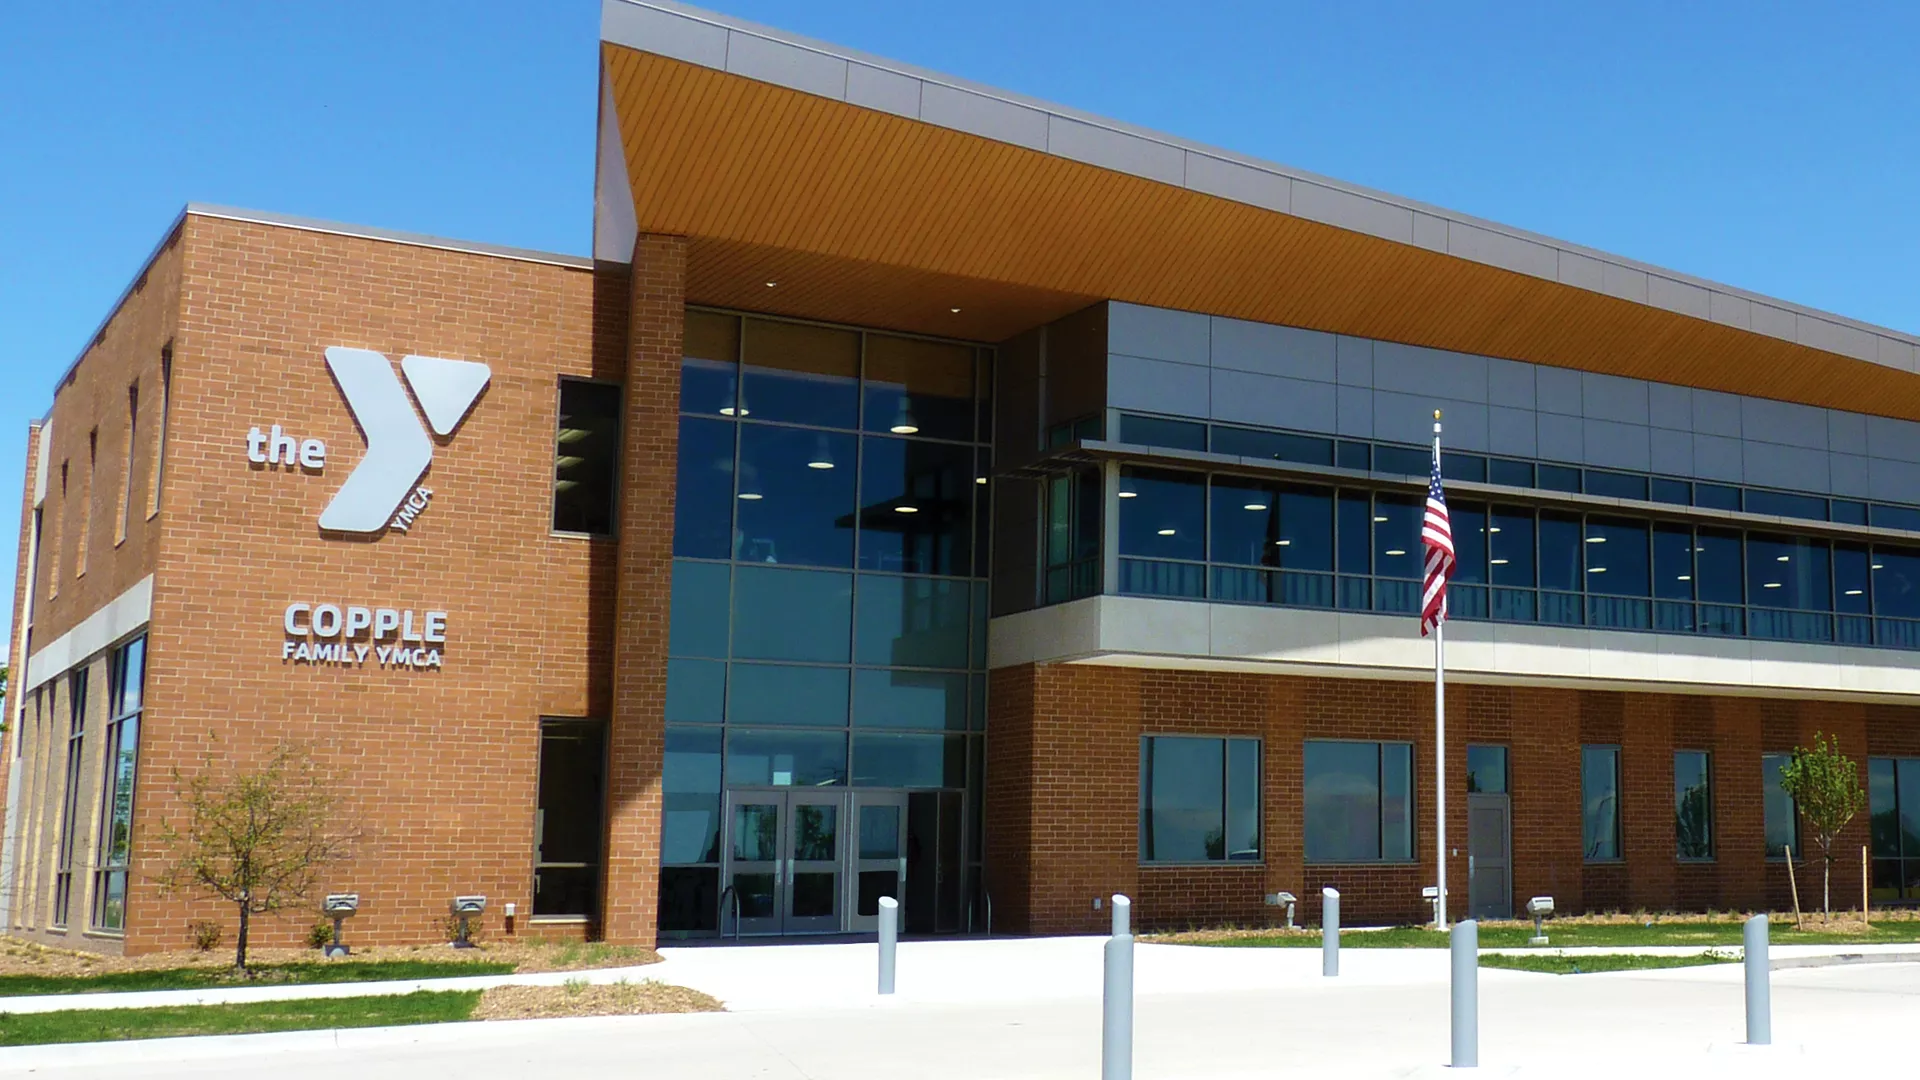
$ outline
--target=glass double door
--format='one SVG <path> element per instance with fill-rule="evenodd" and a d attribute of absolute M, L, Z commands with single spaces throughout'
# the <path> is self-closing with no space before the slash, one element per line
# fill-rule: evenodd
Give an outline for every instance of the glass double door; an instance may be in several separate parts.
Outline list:
<path fill-rule="evenodd" d="M 904 793 L 808 789 L 733 789 L 727 795 L 722 931 L 750 935 L 812 934 L 875 930 L 879 898 L 890 895 L 905 902 L 907 799 Z"/>

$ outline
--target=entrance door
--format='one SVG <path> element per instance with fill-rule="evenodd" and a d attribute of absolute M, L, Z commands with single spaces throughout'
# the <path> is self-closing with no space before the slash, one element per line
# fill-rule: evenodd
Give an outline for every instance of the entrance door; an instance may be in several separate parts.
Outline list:
<path fill-rule="evenodd" d="M 776 934 L 782 932 L 784 897 L 781 852 L 786 803 L 784 791 L 745 791 L 728 793 L 726 869 L 723 879 L 721 929 L 724 934 L 737 914 L 736 932 L 740 934 Z"/>
<path fill-rule="evenodd" d="M 784 846 L 789 863 L 787 898 L 783 912 L 783 933 L 831 933 L 840 931 L 843 911 L 842 868 L 845 849 L 845 793 L 797 790 L 788 794 L 788 835 Z"/>
<path fill-rule="evenodd" d="M 908 799 L 905 793 L 855 792 L 853 796 L 854 813 L 851 846 L 851 884 L 852 902 L 847 929 L 858 932 L 877 931 L 878 902 L 881 897 L 891 897 L 905 905 L 906 900 Z"/>
<path fill-rule="evenodd" d="M 843 864 L 846 854 L 845 791 L 790 790 L 732 790 L 728 795 L 725 885 L 734 891 L 722 906 L 722 932 L 732 929 L 735 901 L 738 909 L 738 932 L 743 935 L 764 934 L 833 933 L 843 929 Z"/>
<path fill-rule="evenodd" d="M 1468 794 L 1469 904 L 1474 918 L 1511 918 L 1513 913 L 1510 858 L 1510 802 L 1507 794 Z"/>

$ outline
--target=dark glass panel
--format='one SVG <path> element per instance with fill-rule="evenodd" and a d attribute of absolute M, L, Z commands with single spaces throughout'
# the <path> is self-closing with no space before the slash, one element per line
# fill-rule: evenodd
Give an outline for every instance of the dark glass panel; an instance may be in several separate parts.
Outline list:
<path fill-rule="evenodd" d="M 1585 473 L 1585 490 L 1587 494 L 1621 499 L 1646 500 L 1648 496 L 1648 478 L 1644 476 L 1588 469 Z"/>
<path fill-rule="evenodd" d="M 670 727 L 666 729 L 662 780 L 663 796 L 662 862 L 668 865 L 718 862 L 719 858 L 721 775 L 721 729 L 685 729 Z"/>
<path fill-rule="evenodd" d="M 1895 760 L 1888 758 L 1870 758 L 1868 764 L 1868 783 L 1870 826 L 1870 844 L 1874 857 L 1899 857 L 1901 853 Z"/>
<path fill-rule="evenodd" d="M 993 379 L 995 355 L 991 349 L 979 349 L 976 359 L 976 406 L 977 418 L 976 439 L 981 442 L 991 442 L 993 435 Z"/>
<path fill-rule="evenodd" d="M 856 661 L 869 665 L 948 668 L 966 668 L 969 645 L 969 601 L 973 591 L 967 582 L 932 578 L 866 574 L 859 576 L 856 615 Z"/>
<path fill-rule="evenodd" d="M 1515 487 L 1526 488 L 1534 488 L 1534 467 L 1531 462 L 1494 458 L 1488 461 L 1488 479 L 1491 483 Z"/>
<path fill-rule="evenodd" d="M 846 780 L 847 736 L 845 732 L 819 732 L 795 730 L 773 730 L 727 729 L 726 781 L 731 786 L 784 786 L 807 787 L 843 784 Z"/>
<path fill-rule="evenodd" d="M 1765 515 L 1800 518 L 1823 521 L 1828 519 L 1827 500 L 1821 497 L 1750 488 L 1745 491 L 1744 506 L 1746 512 Z"/>
<path fill-rule="evenodd" d="M 736 410 L 740 322 L 739 317 L 689 309 L 685 319 L 679 409 L 684 413 L 732 417 Z"/>
<path fill-rule="evenodd" d="M 1535 524 L 1534 511 L 1528 508 L 1498 506 L 1493 508 L 1489 526 L 1489 566 L 1491 582 L 1497 585 L 1529 587 L 1535 585 Z"/>
<path fill-rule="evenodd" d="M 1333 568 L 1333 489 L 1289 484 L 1277 484 L 1226 477 L 1215 477 L 1211 486 L 1211 547 L 1214 562 L 1326 571 Z"/>
<path fill-rule="evenodd" d="M 1740 489 L 1728 486 L 1696 482 L 1694 486 L 1694 506 L 1723 510 L 1736 511 L 1741 510 L 1741 494 Z"/>
<path fill-rule="evenodd" d="M 1580 515 L 1562 511 L 1544 510 L 1539 513 L 1539 582 L 1542 588 L 1565 592 L 1579 592 L 1582 586 L 1584 556 Z"/>
<path fill-rule="evenodd" d="M 903 788 L 960 788 L 965 786 L 965 735 L 871 733 L 863 732 L 855 734 L 853 746 L 853 785 L 861 786 Z"/>
<path fill-rule="evenodd" d="M 1338 467 L 1363 471 L 1369 470 L 1371 465 L 1371 447 L 1368 443 L 1342 440 L 1336 446 L 1336 463 Z"/>
<path fill-rule="evenodd" d="M 1382 743 L 1380 749 L 1381 858 L 1387 861 L 1403 861 L 1413 859 L 1413 834 L 1414 828 L 1412 794 L 1413 786 L 1411 745 L 1404 743 Z"/>
<path fill-rule="evenodd" d="M 1581 594 L 1546 591 L 1541 591 L 1538 596 L 1540 622 L 1564 625 L 1581 625 L 1584 621 L 1584 599 Z"/>
<path fill-rule="evenodd" d="M 736 425 L 726 420 L 684 416 L 680 420 L 674 524 L 674 555 L 719 559 L 729 558 L 733 543 L 734 479 Z"/>
<path fill-rule="evenodd" d="M 562 378 L 559 390 L 552 525 L 555 531 L 605 535 L 613 533 L 620 454 L 620 430 L 623 387 L 617 384 Z"/>
<path fill-rule="evenodd" d="M 1691 501 L 1691 486 L 1687 481 L 1653 476 L 1650 481 L 1650 497 L 1652 501 L 1680 505 L 1689 505 Z"/>
<path fill-rule="evenodd" d="M 539 826 L 535 857 L 536 866 L 553 863 L 596 865 L 600 859 L 605 791 L 605 725 L 596 721 L 549 721 L 541 723 L 541 736 L 537 814 Z M 536 896 L 536 914 L 592 915 L 594 897 L 582 897 L 572 890 L 541 890 L 545 897 Z"/>
<path fill-rule="evenodd" d="M 1908 531 L 1920 531 L 1920 509 L 1904 506 L 1898 506 L 1876 503 L 1871 506 L 1870 515 L 1872 526 Z"/>
<path fill-rule="evenodd" d="M 1649 571 L 1648 522 L 1631 519 L 1594 516 L 1587 519 L 1584 538 L 1588 592 L 1602 595 L 1643 597 L 1649 594 Z"/>
<path fill-rule="evenodd" d="M 670 608 L 669 653 L 674 656 L 725 658 L 728 654 L 728 619 L 732 570 L 728 565 L 675 560 L 672 567 Z"/>
<path fill-rule="evenodd" d="M 1794 802 L 1782 787 L 1780 771 L 1790 758 L 1784 754 L 1768 754 L 1762 756 L 1764 841 L 1767 858 L 1785 857 L 1787 849 L 1799 850 L 1797 831 L 1797 813 Z"/>
<path fill-rule="evenodd" d="M 1711 859 L 1714 854 L 1712 822 L 1713 818 L 1710 759 L 1705 751 L 1676 751 L 1674 755 L 1674 805 L 1677 854 L 1679 858 L 1696 860 Z"/>
<path fill-rule="evenodd" d="M 859 564 L 861 568 L 917 573 L 966 575 L 971 565 L 973 462 L 970 448 L 920 440 L 868 437 L 861 439 L 863 459 L 860 482 L 860 517 Z"/>
<path fill-rule="evenodd" d="M 1258 860 L 1261 851 L 1260 793 L 1261 787 L 1260 742 L 1253 739 L 1227 739 L 1226 857 L 1230 860 Z"/>
<path fill-rule="evenodd" d="M 1832 545 L 1834 608 L 1841 613 L 1866 614 L 1871 611 L 1870 580 L 1871 576 L 1868 548 L 1865 544 L 1837 541 Z"/>
<path fill-rule="evenodd" d="M 1424 500 L 1410 495 L 1379 493 L 1374 498 L 1372 521 L 1374 526 L 1373 556 L 1376 576 L 1388 578 L 1417 579 L 1422 576 L 1423 560 L 1419 536 L 1424 513 Z"/>
<path fill-rule="evenodd" d="M 1456 553 L 1455 581 L 1467 584 L 1485 584 L 1488 580 L 1488 565 L 1489 517 L 1485 504 L 1466 502 L 1460 502 L 1449 505 L 1450 525 Z M 1455 610 L 1454 614 L 1465 614 Z"/>
<path fill-rule="evenodd" d="M 1503 746 L 1479 745 L 1468 745 L 1466 763 L 1467 773 L 1467 789 L 1468 793 L 1504 794 L 1507 790 L 1507 748 Z"/>
<path fill-rule="evenodd" d="M 1124 594 L 1200 598 L 1205 596 L 1206 577 L 1204 564 L 1123 558 L 1119 562 L 1120 581 L 1117 590 Z"/>
<path fill-rule="evenodd" d="M 848 672 L 845 668 L 736 663 L 731 665 L 727 709 L 728 723 L 751 725 L 785 725 L 843 727 L 848 723 Z"/>
<path fill-rule="evenodd" d="M 739 476 L 737 485 L 738 525 L 735 558 L 746 562 L 839 567 L 852 565 L 854 540 L 851 516 L 855 503 L 855 438 L 851 435 L 748 424 L 742 426 Z"/>
<path fill-rule="evenodd" d="M 1895 548 L 1876 545 L 1872 548 L 1870 568 L 1872 575 L 1871 593 L 1875 615 L 1907 619 L 1920 618 L 1920 549 Z"/>
<path fill-rule="evenodd" d="M 1365 492 L 1342 489 L 1337 498 L 1337 525 L 1338 569 L 1343 574 L 1368 575 L 1371 571 L 1371 505 L 1369 496 Z"/>
<path fill-rule="evenodd" d="M 1582 748 L 1582 782 L 1584 858 L 1589 861 L 1610 861 L 1619 859 L 1618 748 L 1586 746 Z"/>
<path fill-rule="evenodd" d="M 1229 602 L 1329 608 L 1334 606 L 1335 578 L 1330 574 L 1320 572 L 1282 571 L 1216 566 L 1212 570 L 1212 599 Z"/>
<path fill-rule="evenodd" d="M 1899 809 L 1899 833 L 1902 857 L 1909 859 L 1920 854 L 1920 759 L 1912 758 L 1896 759 L 1897 794 Z"/>
<path fill-rule="evenodd" d="M 862 426 L 867 431 L 966 441 L 973 439 L 974 348 L 963 345 L 871 333 L 866 335 Z"/>
<path fill-rule="evenodd" d="M 1532 590 L 1496 588 L 1490 591 L 1490 617 L 1499 621 L 1535 622 L 1536 595 Z"/>
<path fill-rule="evenodd" d="M 1431 448 L 1413 448 L 1376 444 L 1373 455 L 1374 472 L 1405 475 L 1426 478 L 1431 474 Z"/>
<path fill-rule="evenodd" d="M 748 318 L 744 327 L 743 374 L 737 416 L 838 428 L 855 428 L 857 421 L 860 338 L 856 332 L 815 326 Z"/>
<path fill-rule="evenodd" d="M 744 565 L 737 568 L 733 624 L 733 653 L 737 658 L 842 663 L 851 657 L 852 574 Z"/>
<path fill-rule="evenodd" d="M 1741 535 L 1737 530 L 1703 527 L 1696 529 L 1695 560 L 1695 582 L 1698 598 L 1706 604 L 1737 605 L 1744 603 L 1742 547 Z"/>
<path fill-rule="evenodd" d="M 1211 448 L 1214 453 L 1331 467 L 1334 460 L 1333 440 L 1328 438 L 1214 425 L 1211 435 Z"/>
<path fill-rule="evenodd" d="M 1537 467 L 1538 487 L 1544 490 L 1577 493 L 1581 490 L 1580 470 L 1574 467 L 1546 464 L 1542 463 Z"/>
<path fill-rule="evenodd" d="M 668 723 L 692 723 L 717 724 L 723 721 L 726 680 L 726 664 L 716 660 L 671 659 L 668 663 L 665 709 L 665 718 Z"/>
<path fill-rule="evenodd" d="M 1665 600 L 1691 600 L 1694 596 L 1694 543 L 1692 527 L 1683 524 L 1668 522 L 1654 523 L 1652 534 L 1653 566 L 1652 572 L 1653 596 Z"/>
<path fill-rule="evenodd" d="M 1206 486 L 1202 474 L 1128 468 L 1123 471 L 1123 483 L 1129 483 L 1136 496 L 1119 502 L 1119 534 L 1120 554 L 1162 559 L 1205 560 Z"/>
<path fill-rule="evenodd" d="M 1441 471 L 1443 479 L 1482 483 L 1487 481 L 1488 459 L 1479 455 L 1443 451 L 1441 458 Z"/>
<path fill-rule="evenodd" d="M 1140 789 L 1140 859 L 1145 862 L 1198 862 L 1224 859 L 1226 851 L 1224 809 L 1224 740 L 1218 738 L 1146 737 L 1141 741 Z"/>
<path fill-rule="evenodd" d="M 969 678 L 963 673 L 942 673 L 918 671 L 862 669 L 855 672 L 853 721 L 856 726 L 940 730 L 965 730 L 968 722 L 967 699 Z"/>
<path fill-rule="evenodd" d="M 984 578 L 989 576 L 991 547 L 992 453 L 989 448 L 981 447 L 975 450 L 974 500 L 972 514 L 974 529 L 971 572 L 975 577 Z"/>
<path fill-rule="evenodd" d="M 1119 426 L 1119 441 L 1128 444 L 1198 451 L 1207 450 L 1207 426 L 1202 423 L 1128 414 L 1121 414 Z"/>
<path fill-rule="evenodd" d="M 1305 857 L 1308 862 L 1378 861 L 1381 857 L 1381 764 L 1379 743 L 1308 740 L 1304 746 L 1304 813 Z"/>
<path fill-rule="evenodd" d="M 1866 503 L 1836 499 L 1829 502 L 1829 519 L 1837 523 L 1859 525 L 1868 525 L 1868 509 Z"/>
<path fill-rule="evenodd" d="M 1749 533 L 1746 542 L 1747 581 L 1750 603 L 1757 607 L 1822 611 L 1831 610 L 1831 581 L 1827 541 L 1762 533 Z"/>

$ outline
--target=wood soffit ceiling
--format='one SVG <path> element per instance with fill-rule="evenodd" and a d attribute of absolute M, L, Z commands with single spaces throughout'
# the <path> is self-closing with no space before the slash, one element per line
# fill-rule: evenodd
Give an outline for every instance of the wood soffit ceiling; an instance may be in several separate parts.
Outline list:
<path fill-rule="evenodd" d="M 1920 379 L 1909 373 L 1755 333 L 615 45 L 603 44 L 641 230 L 689 236 L 690 301 L 994 341 L 1104 298 L 1920 420 Z"/>

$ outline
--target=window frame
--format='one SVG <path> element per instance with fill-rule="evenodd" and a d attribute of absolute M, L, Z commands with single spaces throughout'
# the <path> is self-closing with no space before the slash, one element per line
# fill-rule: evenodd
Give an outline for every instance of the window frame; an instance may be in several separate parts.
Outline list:
<path fill-rule="evenodd" d="M 1674 775 L 1675 857 L 1677 862 L 1688 864 L 1710 864 L 1717 861 L 1718 849 L 1715 826 L 1717 817 L 1715 803 L 1715 773 L 1712 750 L 1704 749 L 1677 748 L 1673 750 Z M 1678 784 L 1678 766 L 1682 755 L 1697 755 L 1703 762 L 1702 774 L 1706 790 L 1707 807 L 1706 812 L 1705 837 L 1706 855 L 1688 855 L 1681 849 L 1680 836 L 1681 793 Z"/>
<path fill-rule="evenodd" d="M 90 934 L 114 936 L 125 934 L 126 904 L 131 876 L 132 825 L 138 789 L 140 727 L 144 712 L 145 675 L 149 665 L 149 637 L 144 630 L 107 650 L 108 679 L 107 722 L 101 766 L 100 802 L 88 926 Z M 119 790 L 118 760 L 131 722 L 133 759 L 128 778 L 127 817 L 128 842 L 125 861 L 113 862 L 113 832 L 116 824 L 115 803 Z M 108 925 L 104 918 L 108 886 L 116 874 L 121 880 L 121 912 L 119 925 Z M 137 646 L 140 650 L 139 680 L 132 708 L 124 708 L 127 699 L 126 670 L 128 654 Z"/>
<path fill-rule="evenodd" d="M 1169 731 L 1143 731 L 1139 737 L 1138 746 L 1140 757 L 1136 777 L 1137 784 L 1135 844 L 1136 865 L 1142 869 L 1167 868 L 1242 868 L 1265 867 L 1268 855 L 1265 788 L 1265 737 L 1261 735 L 1216 735 L 1204 733 Z M 1220 743 L 1221 763 L 1220 800 L 1223 856 L 1219 859 L 1184 860 L 1170 859 L 1148 859 L 1142 841 L 1146 826 L 1149 792 L 1147 785 L 1140 782 L 1148 760 L 1147 751 L 1149 741 L 1162 738 L 1211 740 Z M 1234 740 L 1253 743 L 1256 762 L 1255 819 L 1258 824 L 1258 856 L 1251 859 L 1235 859 L 1225 852 L 1233 801 L 1231 778 L 1232 760 L 1230 745 Z"/>
<path fill-rule="evenodd" d="M 1580 750 L 1582 829 L 1582 865 L 1624 865 L 1626 861 L 1624 818 L 1622 811 L 1622 746 L 1616 743 L 1581 743 Z M 1612 820 L 1613 844 L 1616 854 L 1608 857 L 1596 857 L 1587 854 L 1586 808 L 1587 802 L 1585 757 L 1589 750 L 1610 752 L 1612 763 Z"/>
<path fill-rule="evenodd" d="M 1414 751 L 1418 745 L 1412 740 L 1343 738 L 1304 738 L 1301 743 L 1301 848 L 1303 865 L 1319 867 L 1336 866 L 1418 866 L 1422 858 L 1419 846 L 1419 808 L 1417 803 L 1418 767 Z M 1380 851 L 1385 852 L 1384 807 L 1384 748 L 1390 745 L 1407 747 L 1408 758 L 1407 797 L 1408 843 L 1409 855 L 1405 858 L 1389 858 L 1384 855 L 1371 859 L 1314 860 L 1306 856 L 1307 815 L 1306 810 L 1306 748 L 1313 743 L 1368 745 L 1375 747 L 1376 809 Z"/>
<path fill-rule="evenodd" d="M 549 478 L 548 507 L 549 536 L 557 538 L 608 541 L 617 541 L 620 533 L 620 523 L 623 500 L 625 456 L 623 451 L 627 424 L 625 386 L 625 380 L 563 374 L 557 377 L 554 386 L 554 421 L 551 439 L 557 451 L 561 416 L 560 403 L 564 385 L 569 382 L 615 387 L 620 393 L 620 406 L 616 413 L 617 429 L 609 510 L 609 530 L 605 533 L 558 529 L 554 523 L 558 508 L 559 496 L 557 476 Z"/>
<path fill-rule="evenodd" d="M 535 819 L 530 855 L 528 922 L 538 924 L 601 923 L 605 918 L 606 880 L 610 818 L 610 757 L 612 724 L 607 719 L 594 717 L 542 715 L 538 721 L 540 744 L 536 761 Z M 601 738 L 599 779 L 601 800 L 595 858 L 592 862 L 546 861 L 541 858 L 545 827 L 540 787 L 544 761 L 547 728 L 566 726 L 597 726 Z M 593 911 L 588 913 L 534 913 L 539 894 L 538 876 L 542 869 L 573 869 L 588 868 L 594 870 Z"/>
<path fill-rule="evenodd" d="M 1790 750 L 1780 751 L 1763 751 L 1761 755 L 1762 781 L 1762 843 L 1765 862 L 1784 863 L 1789 860 L 1789 854 L 1776 855 L 1767 850 L 1765 805 L 1767 761 L 1776 757 L 1783 765 L 1793 757 Z M 1793 835 L 1791 850 L 1803 852 L 1801 842 L 1801 820 L 1796 799 L 1790 794 L 1785 792 L 1783 786 L 1782 793 L 1787 799 L 1791 810 L 1791 828 Z M 1868 817 L 1870 826 L 1871 811 L 1869 807 Z"/>

